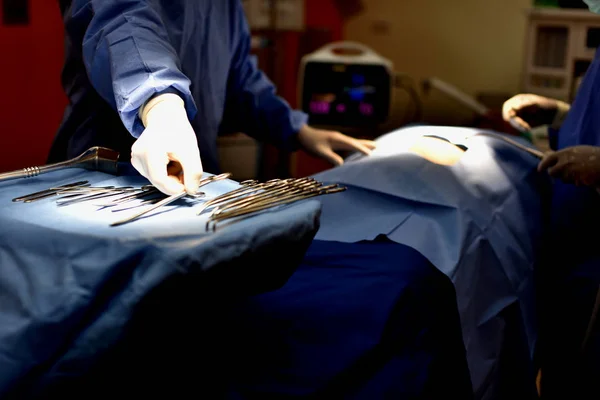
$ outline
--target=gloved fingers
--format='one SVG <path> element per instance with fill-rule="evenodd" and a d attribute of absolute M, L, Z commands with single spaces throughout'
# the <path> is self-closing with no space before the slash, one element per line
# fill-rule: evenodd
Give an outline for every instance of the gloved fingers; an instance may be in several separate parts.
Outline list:
<path fill-rule="evenodd" d="M 148 174 L 144 167 L 144 163 L 132 152 L 131 159 L 131 163 L 134 168 L 144 177 L 148 179 Z"/>
<path fill-rule="evenodd" d="M 548 168 L 548 174 L 553 177 L 561 177 L 561 179 L 567 179 L 569 176 L 570 172 L 568 169 L 569 161 L 563 160 L 564 159 L 559 159 L 555 164 Z"/>
<path fill-rule="evenodd" d="M 166 177 L 164 176 L 159 180 L 154 180 L 150 179 L 150 182 L 159 190 L 163 193 L 169 196 L 178 194 L 182 193 L 185 189 L 178 176 L 166 175 Z"/>
<path fill-rule="evenodd" d="M 519 130 L 524 130 L 529 131 L 532 129 L 530 125 L 523 119 L 515 113 L 516 114 L 507 119 L 509 123 Z"/>
<path fill-rule="evenodd" d="M 538 165 L 538 169 L 537 167 L 538 172 L 541 172 L 548 169 L 548 168 L 552 166 L 558 162 L 559 156 L 556 152 L 549 152 L 551 153 L 546 153 L 543 158 Z"/>
<path fill-rule="evenodd" d="M 576 181 L 576 183 L 579 187 L 579 185 L 588 186 L 592 186 L 595 184 L 595 180 L 592 174 L 584 173 L 579 176 L 579 177 Z"/>
<path fill-rule="evenodd" d="M 155 154 L 150 153 L 146 154 L 145 163 L 145 168 L 147 172 L 146 178 L 160 191 L 168 195 L 178 194 L 184 191 L 184 185 L 180 182 L 178 177 L 168 175 L 167 167 L 169 160 L 165 153 Z"/>
<path fill-rule="evenodd" d="M 185 190 L 188 194 L 193 195 L 197 193 L 199 187 L 199 183 L 203 174 L 203 168 L 198 150 L 189 150 L 182 153 L 173 153 L 168 155 L 170 159 L 178 162 L 181 166 L 183 173 L 183 183 Z"/>
<path fill-rule="evenodd" d="M 372 148 L 363 143 L 363 141 L 344 135 L 340 133 L 334 133 L 331 138 L 332 145 L 333 149 L 338 150 L 342 150 L 357 151 L 367 155 L 371 155 Z"/>
<path fill-rule="evenodd" d="M 517 116 L 518 112 L 522 109 L 531 105 L 534 103 L 530 96 L 524 95 L 517 95 L 506 101 L 503 105 L 502 114 L 504 120 L 508 122 L 511 119 Z"/>
<path fill-rule="evenodd" d="M 170 161 L 167 165 L 167 174 L 176 178 L 183 184 L 183 168 L 179 162 L 175 161 Z"/>

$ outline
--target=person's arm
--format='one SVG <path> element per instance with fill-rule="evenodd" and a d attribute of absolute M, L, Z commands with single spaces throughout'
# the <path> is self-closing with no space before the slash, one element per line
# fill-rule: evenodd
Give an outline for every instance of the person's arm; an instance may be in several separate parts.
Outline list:
<path fill-rule="evenodd" d="M 234 55 L 228 81 L 226 109 L 222 126 L 223 130 L 230 132 L 243 132 L 260 141 L 268 142 L 286 150 L 295 150 L 298 146 L 297 134 L 302 127 L 306 125 L 308 118 L 306 114 L 292 109 L 286 101 L 277 95 L 275 86 L 257 66 L 256 58 L 250 54 L 251 46 L 251 35 L 242 5 L 239 0 L 232 0 L 232 38 L 234 49 Z"/>
<path fill-rule="evenodd" d="M 83 58 L 90 81 L 94 88 L 118 113 L 124 125 L 135 138 L 139 137 L 145 128 L 140 117 L 140 109 L 150 98 L 163 93 L 175 93 L 183 99 L 188 116 L 191 120 L 197 111 L 190 90 L 190 81 L 181 70 L 181 65 L 175 50 L 171 45 L 160 15 L 160 8 L 154 0 L 74 0 L 72 11 L 74 18 L 89 21 L 82 44 Z"/>

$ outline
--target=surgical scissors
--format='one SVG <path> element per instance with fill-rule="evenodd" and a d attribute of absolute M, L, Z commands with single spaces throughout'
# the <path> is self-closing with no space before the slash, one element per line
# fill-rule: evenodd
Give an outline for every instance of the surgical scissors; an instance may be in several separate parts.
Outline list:
<path fill-rule="evenodd" d="M 109 225 L 111 226 L 117 226 L 132 222 L 149 213 L 161 207 L 165 206 L 186 196 L 187 192 L 183 192 L 178 194 L 172 195 L 164 199 L 142 211 L 122 220 L 117 221 Z M 231 176 L 231 173 L 225 173 L 223 174 L 211 176 L 200 181 L 199 186 L 200 187 L 216 181 L 227 179 Z"/>

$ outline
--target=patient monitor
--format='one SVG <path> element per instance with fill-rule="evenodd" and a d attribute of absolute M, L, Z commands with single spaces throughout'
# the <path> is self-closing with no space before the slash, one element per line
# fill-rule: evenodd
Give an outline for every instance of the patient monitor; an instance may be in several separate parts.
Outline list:
<path fill-rule="evenodd" d="M 392 91 L 394 80 L 393 65 L 391 61 L 381 56 L 367 46 L 353 42 L 338 42 L 329 44 L 306 56 L 301 61 L 299 80 L 299 103 L 303 111 L 308 114 L 312 125 L 335 127 L 340 129 L 374 127 L 386 122 L 390 114 Z"/>

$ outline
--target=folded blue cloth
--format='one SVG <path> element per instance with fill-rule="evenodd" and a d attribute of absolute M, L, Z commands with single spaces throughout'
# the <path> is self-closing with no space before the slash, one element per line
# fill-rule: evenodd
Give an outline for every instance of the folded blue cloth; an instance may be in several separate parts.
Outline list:
<path fill-rule="evenodd" d="M 90 203 L 60 207 L 51 199 L 30 203 L 11 202 L 13 198 L 70 182 L 87 180 L 95 186 L 138 186 L 149 183 L 139 175 L 110 176 L 106 174 L 73 169 L 44 175 L 29 180 L 2 182 L 0 189 L 0 398 L 11 392 L 24 397 L 26 393 L 43 393 L 46 387 L 84 374 L 104 352 L 120 340 L 137 305 L 150 293 L 164 282 L 176 276 L 196 276 L 224 267 L 229 273 L 221 282 L 223 291 L 233 290 L 232 296 L 245 296 L 281 286 L 294 271 L 319 226 L 320 204 L 316 201 L 304 202 L 209 232 L 205 231 L 206 216 L 198 217 L 192 203 L 184 201 L 178 207 L 172 206 L 147 218 L 120 227 L 109 227 L 109 223 L 122 217 L 128 212 L 114 213 L 107 209 L 100 211 Z M 235 181 L 220 181 L 202 187 L 209 197 L 239 187 Z"/>
<path fill-rule="evenodd" d="M 407 246 L 383 240 L 370 242 L 350 243 L 314 241 L 296 272 L 281 289 L 242 300 L 224 318 L 222 331 L 225 338 L 220 356 L 227 359 L 228 398 L 235 399 L 312 397 L 327 399 L 378 399 L 389 398 L 436 399 L 446 396 L 469 400 L 473 396 L 460 328 L 455 293 L 449 279 L 433 267 L 421 254 Z"/>

